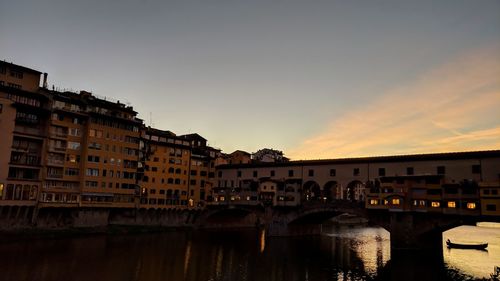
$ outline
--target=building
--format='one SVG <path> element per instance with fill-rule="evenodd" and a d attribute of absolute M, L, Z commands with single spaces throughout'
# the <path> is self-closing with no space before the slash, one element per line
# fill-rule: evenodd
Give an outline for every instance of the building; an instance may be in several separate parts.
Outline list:
<path fill-rule="evenodd" d="M 73 207 L 107 207 L 134 208 L 136 204 L 135 199 L 138 195 L 136 174 L 139 160 L 139 129 L 143 122 L 136 117 L 137 113 L 132 108 L 121 103 L 98 98 L 90 93 L 83 91 L 79 93 L 49 91 L 52 103 L 52 112 L 49 124 L 46 169 L 44 177 L 44 186 L 40 199 L 40 207 L 54 207 L 58 206 Z"/>
<path fill-rule="evenodd" d="M 229 165 L 222 165 L 218 167 L 215 202 L 231 200 L 237 201 L 238 195 L 232 191 L 242 189 L 249 185 L 258 186 L 260 192 L 259 196 L 274 205 L 284 204 L 279 201 L 292 201 L 298 204 L 313 200 L 343 199 L 366 202 L 368 208 L 424 208 L 431 211 L 436 211 L 446 205 L 467 206 L 461 213 L 479 211 L 497 213 L 499 203 L 497 190 L 500 182 L 500 150 L 489 151 L 467 152 L 357 158 L 322 160 L 294 161 L 279 163 L 260 163 Z M 298 186 L 288 188 L 289 193 L 278 195 L 292 181 Z M 402 195 L 410 192 L 413 196 L 402 202 Z M 294 201 L 299 197 L 301 201 Z"/>
<path fill-rule="evenodd" d="M 241 150 L 237 150 L 227 155 L 227 158 L 228 164 L 246 164 L 251 163 L 251 154 L 247 152 Z"/>
<path fill-rule="evenodd" d="M 208 200 L 212 200 L 212 189 L 215 183 L 215 172 L 218 161 L 222 156 L 221 150 L 211 147 L 207 145 L 207 140 L 197 134 L 187 134 L 180 137 L 190 142 L 192 146 L 192 150 L 190 162 L 189 181 L 189 206 L 194 207 L 203 207 Z"/>
<path fill-rule="evenodd" d="M 148 127 L 143 129 L 141 133 L 141 146 L 143 154 L 143 174 L 139 182 L 140 190 L 141 191 L 140 208 L 150 209 L 183 208 L 187 208 L 188 204 L 189 180 L 189 176 L 191 152 L 191 143 L 169 131 L 164 131 Z"/>
<path fill-rule="evenodd" d="M 50 115 L 49 102 L 49 97 L 40 91 L 40 78 L 41 72 L 11 63 L 0 61 L 0 129 L 2 133 L 2 143 L 0 147 L 0 205 L 29 206 L 35 206 L 42 184 L 42 178 L 43 164 L 45 156 L 43 152 L 46 142 L 46 135 L 47 121 Z"/>

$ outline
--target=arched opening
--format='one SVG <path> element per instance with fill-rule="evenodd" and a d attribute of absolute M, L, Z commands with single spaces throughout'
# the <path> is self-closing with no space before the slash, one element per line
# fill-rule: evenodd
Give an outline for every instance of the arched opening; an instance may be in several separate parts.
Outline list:
<path fill-rule="evenodd" d="M 302 189 L 301 200 L 302 202 L 313 201 L 319 200 L 321 197 L 321 192 L 319 184 L 314 181 L 309 181 L 305 183 L 304 184 Z"/>
<path fill-rule="evenodd" d="M 354 180 L 356 181 L 352 181 L 349 183 L 344 191 L 343 197 L 348 200 L 353 201 L 364 201 L 365 197 L 364 192 L 365 185 L 360 181 L 358 180 Z"/>
<path fill-rule="evenodd" d="M 339 196 L 337 186 L 337 182 L 335 181 L 329 181 L 324 185 L 323 192 L 323 197 L 326 198 L 326 201 L 331 201 L 339 198 Z"/>

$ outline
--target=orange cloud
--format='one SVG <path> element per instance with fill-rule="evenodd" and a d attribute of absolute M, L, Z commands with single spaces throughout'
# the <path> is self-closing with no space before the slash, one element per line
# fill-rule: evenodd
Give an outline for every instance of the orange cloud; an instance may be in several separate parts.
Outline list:
<path fill-rule="evenodd" d="M 328 158 L 398 154 L 493 149 L 500 149 L 500 47 L 478 51 L 455 60 L 443 66 L 428 72 L 415 81 L 391 90 L 378 99 L 367 103 L 336 119 L 320 134 L 307 138 L 297 147 L 287 150 L 287 155 L 294 159 Z"/>

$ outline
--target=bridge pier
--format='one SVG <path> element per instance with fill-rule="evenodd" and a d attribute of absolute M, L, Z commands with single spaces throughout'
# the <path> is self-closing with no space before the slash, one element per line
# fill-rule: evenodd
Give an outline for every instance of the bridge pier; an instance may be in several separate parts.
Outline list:
<path fill-rule="evenodd" d="M 391 251 L 418 250 L 430 250 L 438 252 L 442 252 L 442 232 L 440 228 L 434 225 L 432 221 L 429 221 L 426 215 L 403 212 L 395 212 L 390 215 L 390 231 Z"/>

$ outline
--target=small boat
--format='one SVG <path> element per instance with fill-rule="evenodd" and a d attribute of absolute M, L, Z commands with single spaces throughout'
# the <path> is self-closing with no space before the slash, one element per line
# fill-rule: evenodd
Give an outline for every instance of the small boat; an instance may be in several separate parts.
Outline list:
<path fill-rule="evenodd" d="M 446 242 L 448 248 L 467 249 L 474 249 L 483 250 L 487 248 L 488 244 L 489 243 L 454 243 L 452 242 L 448 239 Z"/>

